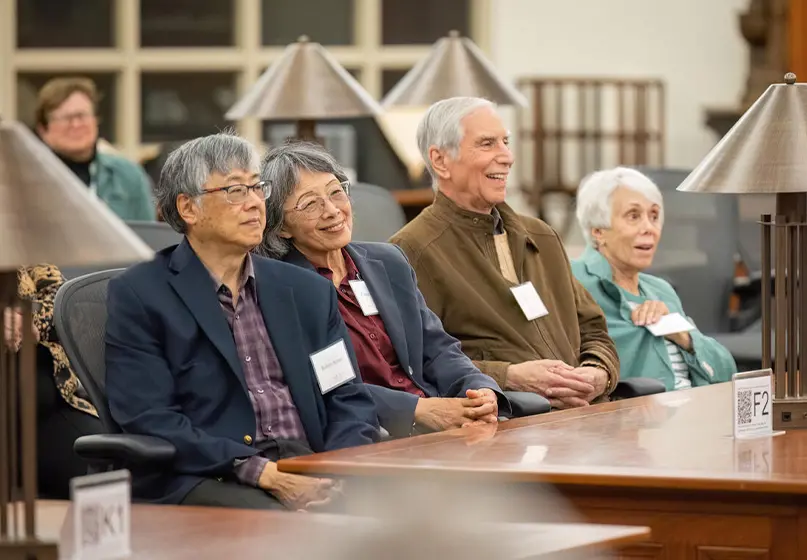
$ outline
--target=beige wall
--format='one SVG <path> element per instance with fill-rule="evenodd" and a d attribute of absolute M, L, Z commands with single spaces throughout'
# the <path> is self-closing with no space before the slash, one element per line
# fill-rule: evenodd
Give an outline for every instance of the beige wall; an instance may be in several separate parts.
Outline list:
<path fill-rule="evenodd" d="M 703 124 L 705 106 L 731 106 L 738 103 L 746 75 L 747 49 L 739 31 L 737 16 L 748 4 L 747 0 L 497 0 L 491 19 L 491 55 L 497 66 L 509 80 L 530 74 L 657 77 L 666 81 L 668 100 L 668 133 L 667 164 L 674 166 L 694 166 L 704 155 L 716 140 Z"/>
<path fill-rule="evenodd" d="M 526 75 L 631 77 L 656 77 L 665 81 L 667 88 L 667 137 L 666 162 L 668 166 L 692 167 L 697 164 L 715 142 L 714 136 L 704 124 L 704 109 L 709 106 L 732 106 L 738 103 L 746 76 L 747 49 L 739 31 L 737 14 L 746 8 L 748 0 L 498 0 L 491 16 L 490 56 L 506 78 L 513 80 Z"/>

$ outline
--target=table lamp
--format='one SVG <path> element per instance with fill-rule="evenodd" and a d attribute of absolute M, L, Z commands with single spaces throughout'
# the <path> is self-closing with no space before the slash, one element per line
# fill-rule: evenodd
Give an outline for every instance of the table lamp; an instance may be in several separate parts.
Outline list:
<path fill-rule="evenodd" d="M 37 494 L 36 421 L 36 342 L 32 328 L 33 303 L 18 299 L 18 269 L 23 266 L 46 263 L 62 266 L 82 266 L 129 263 L 150 258 L 154 253 L 115 215 L 43 144 L 22 124 L 0 119 L 0 468 L 0 557 L 14 559 L 55 560 L 58 555 L 57 544 L 37 540 L 35 521 L 35 502 Z M 8 348 L 5 339 L 5 309 L 19 309 L 22 315 L 22 338 L 18 352 Z"/>
<path fill-rule="evenodd" d="M 451 31 L 448 36 L 440 39 L 434 44 L 428 56 L 413 67 L 392 89 L 382 101 L 382 106 L 389 108 L 395 106 L 415 106 L 426 107 L 438 101 L 452 97 L 463 96 L 483 97 L 499 105 L 527 106 L 527 99 L 516 88 L 500 77 L 493 66 L 486 58 L 480 49 L 467 37 L 461 37 L 458 31 Z"/>
<path fill-rule="evenodd" d="M 227 120 L 237 120 L 247 117 L 255 117 L 262 120 L 297 120 L 297 138 L 305 140 L 315 140 L 315 122 L 320 120 L 377 116 L 383 110 L 363 87 L 319 44 L 311 41 L 306 36 L 302 36 L 286 48 L 282 56 L 263 73 L 255 84 L 226 114 Z"/>
<path fill-rule="evenodd" d="M 762 367 L 774 367 L 773 425 L 775 430 L 807 428 L 807 374 L 802 373 L 799 357 L 807 360 L 807 293 L 803 283 L 807 277 L 807 84 L 796 82 L 796 75 L 789 73 L 784 76 L 784 84 L 771 84 L 677 189 L 686 192 L 741 194 L 776 194 L 776 215 L 761 215 L 762 337 Z M 771 296 L 771 273 L 774 282 L 773 303 Z"/>

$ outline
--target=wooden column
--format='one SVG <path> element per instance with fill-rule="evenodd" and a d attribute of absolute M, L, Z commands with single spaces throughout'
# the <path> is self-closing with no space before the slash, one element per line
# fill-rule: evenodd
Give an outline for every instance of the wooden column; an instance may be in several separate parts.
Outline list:
<path fill-rule="evenodd" d="M 807 80 L 807 0 L 789 0 L 788 29 L 788 69 L 796 74 L 800 82 Z"/>

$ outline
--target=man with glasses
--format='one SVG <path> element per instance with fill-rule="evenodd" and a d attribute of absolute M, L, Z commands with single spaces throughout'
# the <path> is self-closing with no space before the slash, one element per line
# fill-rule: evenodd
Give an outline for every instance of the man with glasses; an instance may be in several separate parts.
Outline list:
<path fill-rule="evenodd" d="M 125 432 L 157 436 L 175 444 L 177 452 L 172 471 L 134 475 L 134 497 L 157 502 L 267 509 L 305 509 L 328 504 L 341 488 L 334 481 L 279 473 L 274 463 L 281 458 L 371 443 L 379 438 L 376 410 L 364 385 L 358 382 L 354 353 L 329 282 L 297 267 L 249 254 L 262 240 L 265 224 L 265 203 L 271 185 L 258 179 L 259 157 L 253 145 L 234 135 L 223 133 L 192 140 L 168 155 L 157 189 L 158 206 L 167 223 L 186 236 L 182 243 L 159 252 L 153 261 L 134 266 L 110 282 L 106 339 L 107 388 L 111 414 Z"/>
<path fill-rule="evenodd" d="M 99 132 L 96 114 L 98 95 L 95 85 L 91 80 L 83 78 L 55 78 L 46 83 L 39 93 L 36 111 L 36 130 L 39 136 L 94 194 L 122 219 L 150 221 L 156 219 L 150 181 L 144 170 L 137 164 L 117 155 L 101 152 L 97 149 Z"/>
<path fill-rule="evenodd" d="M 353 212 L 349 197 L 349 185 L 345 172 L 322 146 L 312 143 L 296 142 L 276 147 L 265 156 L 260 177 L 274 186 L 267 201 L 267 229 L 260 253 L 315 271 L 332 282 L 341 314 L 346 324 L 356 352 L 360 374 L 375 400 L 381 425 L 394 437 L 404 437 L 416 432 L 445 430 L 471 424 L 497 422 L 499 403 L 507 413 L 510 404 L 494 380 L 480 372 L 462 352 L 458 342 L 444 331 L 437 316 L 428 309 L 418 288 L 414 273 L 400 249 L 391 244 L 352 242 Z"/>

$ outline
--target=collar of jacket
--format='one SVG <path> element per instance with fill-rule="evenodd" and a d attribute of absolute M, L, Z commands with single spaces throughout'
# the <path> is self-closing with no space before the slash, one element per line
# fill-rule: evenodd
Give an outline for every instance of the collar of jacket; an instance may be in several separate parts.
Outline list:
<path fill-rule="evenodd" d="M 602 280 L 613 282 L 613 272 L 610 264 L 606 258 L 598 251 L 590 245 L 588 245 L 579 259 L 585 266 L 588 273 Z"/>
<path fill-rule="evenodd" d="M 437 191 L 432 207 L 436 216 L 452 224 L 484 233 L 493 234 L 496 220 L 492 214 L 484 214 L 467 210 L 460 207 L 452 200 L 440 191 Z M 538 245 L 532 238 L 530 234 L 525 228 L 517 213 L 506 203 L 500 203 L 495 207 L 499 213 L 503 224 L 504 231 L 511 237 L 521 239 L 538 251 Z"/>

